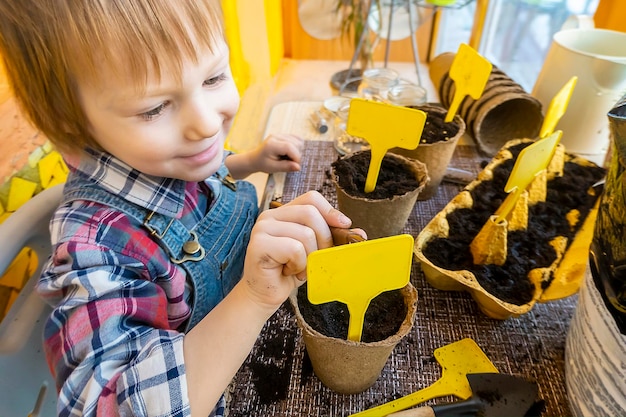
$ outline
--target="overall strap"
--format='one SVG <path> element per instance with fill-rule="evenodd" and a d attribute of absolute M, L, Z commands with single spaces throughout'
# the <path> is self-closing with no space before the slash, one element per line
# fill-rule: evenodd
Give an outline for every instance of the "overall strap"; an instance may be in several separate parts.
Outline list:
<path fill-rule="evenodd" d="M 120 211 L 148 230 L 153 237 L 169 255 L 172 262 L 179 264 L 187 260 L 196 260 L 200 255 L 204 256 L 204 249 L 195 244 L 197 238 L 193 232 L 188 230 L 180 220 L 151 211 L 129 202 L 122 198 L 106 191 L 94 184 L 85 184 L 81 183 L 80 186 L 67 185 L 64 191 L 63 201 L 68 202 L 82 200 L 96 202 L 113 208 Z"/>
<path fill-rule="evenodd" d="M 209 211 L 214 215 L 207 215 L 189 231 L 179 219 L 157 213 L 127 201 L 106 191 L 94 184 L 78 181 L 68 182 L 64 194 L 64 201 L 69 202 L 77 200 L 93 201 L 113 208 L 123 213 L 150 232 L 151 236 L 168 254 L 172 262 L 184 268 L 194 288 L 192 306 L 192 313 L 185 327 L 189 329 L 199 322 L 210 310 L 216 306 L 241 278 L 249 235 L 258 214 L 258 206 L 254 186 L 246 181 L 235 182 L 228 174 L 227 168 L 223 167 L 214 177 L 224 185 L 215 191 Z"/>

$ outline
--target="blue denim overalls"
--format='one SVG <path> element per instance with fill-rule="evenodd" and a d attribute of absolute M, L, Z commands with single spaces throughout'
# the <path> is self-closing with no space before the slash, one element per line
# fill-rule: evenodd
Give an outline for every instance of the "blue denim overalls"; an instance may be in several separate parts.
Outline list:
<path fill-rule="evenodd" d="M 191 329 L 211 310 L 216 306 L 241 278 L 245 254 L 251 231 L 258 213 L 256 191 L 253 185 L 245 181 L 234 182 L 229 175 L 224 164 L 212 178 L 219 180 L 220 186 L 212 187 L 213 195 L 210 207 L 202 220 L 189 230 L 177 219 L 153 212 L 127 201 L 100 188 L 92 183 L 87 183 L 73 176 L 66 184 L 64 191 L 64 201 L 81 200 L 94 201 L 118 209 L 151 233 L 152 237 L 169 254 L 172 261 L 185 269 L 193 287 L 193 308 L 191 316 L 186 325 L 186 330 Z"/>

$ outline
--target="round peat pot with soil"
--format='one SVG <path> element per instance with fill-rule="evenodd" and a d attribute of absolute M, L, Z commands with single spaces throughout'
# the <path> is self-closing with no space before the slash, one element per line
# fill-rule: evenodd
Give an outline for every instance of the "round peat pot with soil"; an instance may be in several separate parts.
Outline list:
<path fill-rule="evenodd" d="M 349 320 L 349 313 L 346 305 L 339 302 L 332 302 L 315 305 L 308 302 L 306 284 L 302 286 L 290 296 L 290 302 L 295 312 L 298 326 L 302 331 L 304 343 L 315 374 L 325 386 L 341 394 L 356 394 L 366 390 L 377 380 L 394 348 L 409 332 L 413 326 L 417 303 L 417 292 L 413 285 L 409 283 L 402 289 L 383 292 L 371 301 L 366 311 L 361 342 L 347 340 Z"/>
<path fill-rule="evenodd" d="M 429 181 L 426 165 L 422 162 L 391 153 L 385 155 L 382 162 L 375 189 L 369 193 L 365 193 L 365 185 L 371 157 L 371 152 L 367 150 L 347 155 L 336 160 L 331 166 L 337 195 L 338 209 L 352 219 L 353 227 L 361 228 L 366 231 L 369 239 L 392 236 L 401 233 L 411 213 L 419 195 Z"/>
<path fill-rule="evenodd" d="M 440 103 L 427 103 L 422 105 L 409 107 L 426 112 L 427 117 L 419 144 L 415 149 L 411 150 L 400 148 L 391 148 L 391 152 L 423 162 L 426 166 L 430 180 L 418 197 L 420 201 L 429 199 L 435 195 L 446 171 L 460 137 L 464 134 L 466 126 L 462 118 L 457 114 L 451 122 L 445 123 L 447 111 Z"/>

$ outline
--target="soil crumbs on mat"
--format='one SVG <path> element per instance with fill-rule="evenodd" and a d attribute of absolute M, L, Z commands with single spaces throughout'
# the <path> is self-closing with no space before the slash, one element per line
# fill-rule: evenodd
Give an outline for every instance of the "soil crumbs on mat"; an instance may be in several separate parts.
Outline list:
<path fill-rule="evenodd" d="M 371 301 L 365 315 L 361 341 L 367 343 L 381 341 L 397 333 L 401 326 L 408 311 L 401 290 L 392 290 L 381 293 Z M 308 301 L 306 283 L 298 289 L 298 306 L 305 321 L 315 330 L 326 336 L 346 340 L 348 332 L 349 316 L 347 305 L 340 302 L 332 302 L 314 305 Z"/>
<path fill-rule="evenodd" d="M 508 245 L 507 260 L 503 266 L 474 264 L 469 246 L 471 242 L 491 215 L 498 209 L 506 196 L 504 188 L 519 152 L 530 143 L 523 143 L 509 149 L 515 157 L 498 165 L 493 172 L 493 180 L 484 181 L 470 192 L 474 202 L 472 208 L 455 210 L 446 215 L 450 227 L 448 238 L 437 238 L 429 242 L 424 251 L 424 255 L 436 265 L 447 270 L 467 270 L 472 272 L 482 287 L 497 298 L 516 305 L 522 305 L 531 301 L 534 294 L 534 287 L 527 277 L 530 270 L 549 266 L 556 260 L 556 252 L 549 243 L 555 236 L 566 236 L 570 243 L 599 196 L 588 193 L 590 187 L 605 176 L 606 170 L 596 166 L 584 166 L 571 162 L 565 162 L 564 176 L 549 181 L 546 201 L 529 207 L 529 222 L 527 230 L 507 233 Z M 575 209 L 579 211 L 581 220 L 573 229 L 567 221 L 566 214 Z M 543 288 L 549 286 L 550 282 L 543 282 Z"/>

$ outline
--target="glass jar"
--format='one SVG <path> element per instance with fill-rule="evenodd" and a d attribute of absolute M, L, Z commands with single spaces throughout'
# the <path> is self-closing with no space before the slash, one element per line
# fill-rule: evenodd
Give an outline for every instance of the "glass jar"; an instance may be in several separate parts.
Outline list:
<path fill-rule="evenodd" d="M 369 144 L 362 138 L 351 136 L 346 131 L 347 122 L 350 108 L 350 101 L 348 100 L 340 106 L 336 113 L 336 120 L 334 132 L 334 144 L 335 148 L 340 155 L 344 155 L 363 150 L 369 149 Z"/>
<path fill-rule="evenodd" d="M 361 82 L 358 88 L 358 95 L 359 97 L 371 100 L 384 101 L 386 100 L 389 89 L 399 84 L 400 80 L 399 74 L 395 70 L 388 68 L 372 68 L 364 71 Z"/>
<path fill-rule="evenodd" d="M 389 90 L 387 96 L 388 101 L 393 104 L 400 106 L 418 106 L 426 103 L 427 99 L 427 91 L 419 85 L 411 83 L 404 83 L 393 86 Z"/>

